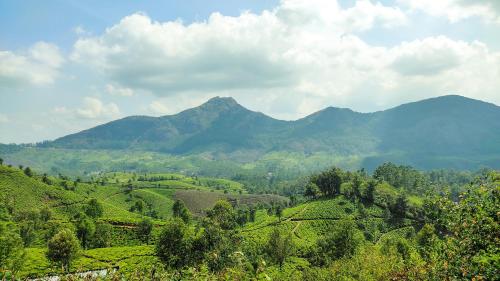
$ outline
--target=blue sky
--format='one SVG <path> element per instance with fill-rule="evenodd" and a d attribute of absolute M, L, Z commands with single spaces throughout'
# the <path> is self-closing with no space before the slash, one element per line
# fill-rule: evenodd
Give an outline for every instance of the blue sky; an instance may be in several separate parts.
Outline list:
<path fill-rule="evenodd" d="M 33 142 L 55 138 L 129 115 L 165 115 L 198 105 L 213 96 L 232 96 L 246 107 L 282 119 L 296 119 L 328 106 L 348 107 L 358 111 L 367 112 L 389 108 L 402 103 L 448 94 L 456 94 L 500 104 L 500 0 L 386 0 L 382 1 L 362 0 L 200 1 L 12 1 L 0 0 L 0 132 L 0 143 Z"/>
<path fill-rule="evenodd" d="M 74 31 L 75 27 L 81 26 L 93 34 L 98 34 L 102 32 L 108 27 L 116 23 L 125 16 L 141 11 L 146 13 L 157 21 L 168 21 L 181 19 L 187 23 L 204 20 L 213 12 L 219 12 L 225 15 L 238 16 L 242 11 L 249 10 L 259 12 L 265 9 L 273 9 L 280 1 L 263 0 L 245 1 L 218 0 L 212 1 L 201 0 L 165 1 L 155 1 L 151 0 L 145 1 L 130 0 L 118 1 L 99 1 L 55 0 L 41 1 L 37 0 L 11 1 L 1 0 L 0 5 L 0 47 L 4 49 L 24 48 L 39 40 L 57 43 L 62 49 L 69 50 L 77 37 Z"/>

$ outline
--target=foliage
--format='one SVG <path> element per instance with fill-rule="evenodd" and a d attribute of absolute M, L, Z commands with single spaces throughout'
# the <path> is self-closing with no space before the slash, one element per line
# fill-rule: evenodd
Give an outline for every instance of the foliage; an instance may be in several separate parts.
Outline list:
<path fill-rule="evenodd" d="M 144 218 L 144 219 L 140 221 L 138 225 L 136 230 L 138 235 L 143 242 L 148 243 L 150 243 L 149 242 L 151 238 L 151 233 L 153 229 L 153 225 L 152 221 L 148 218 Z"/>
<path fill-rule="evenodd" d="M 64 229 L 59 231 L 56 235 L 49 240 L 48 245 L 47 258 L 52 262 L 60 264 L 64 269 L 68 270 L 71 263 L 78 255 L 80 250 L 80 247 L 77 239 L 72 231 L 68 229 Z"/>
<path fill-rule="evenodd" d="M 7 271 L 15 272 L 19 270 L 24 262 L 24 256 L 25 254 L 22 240 L 18 233 L 18 230 L 12 222 L 4 222 L 0 221 L 0 269 L 3 273 Z"/>
<path fill-rule="evenodd" d="M 343 181 L 343 174 L 342 170 L 336 167 L 332 167 L 334 168 L 329 169 L 311 177 L 311 182 L 317 185 L 319 189 L 324 196 L 332 196 L 340 194 L 340 188 Z"/>
<path fill-rule="evenodd" d="M 235 215 L 234 210 L 230 203 L 223 200 L 219 200 L 212 209 L 207 212 L 207 216 L 210 218 L 211 222 L 216 224 L 224 230 L 228 230 L 236 228 L 236 219 Z"/>
<path fill-rule="evenodd" d="M 90 245 L 90 243 L 95 233 L 96 228 L 95 225 L 94 221 L 90 218 L 84 215 L 78 218 L 76 224 L 76 234 L 81 243 L 82 247 L 86 250 Z"/>
<path fill-rule="evenodd" d="M 238 194 L 235 183 L 213 180 L 208 181 L 195 175 L 114 172 L 93 174 L 78 180 L 62 175 L 49 178 L 53 185 L 48 185 L 40 175 L 27 176 L 20 170 L 0 165 L 0 223 L 10 224 L 17 239 L 14 247 L 23 250 L 23 237 L 31 246 L 26 251 L 25 262 L 18 273 L 20 278 L 36 278 L 63 273 L 59 268 L 50 266 L 46 244 L 66 228 L 77 231 L 85 249 L 67 265 L 57 261 L 66 271 L 75 272 L 116 267 L 116 272 L 108 274 L 107 279 L 142 280 L 261 280 L 270 278 L 276 280 L 448 280 L 474 279 L 493 280 L 498 274 L 498 196 L 499 175 L 480 173 L 471 185 L 462 186 L 456 190 L 471 190 L 455 201 L 455 195 L 448 196 L 446 187 L 436 186 L 427 189 L 428 199 L 404 187 L 394 187 L 385 180 L 378 180 L 362 171 L 349 172 L 340 170 L 329 175 L 335 178 L 341 174 L 340 193 L 307 200 L 301 196 L 289 201 L 275 195 L 245 194 L 250 188 L 245 185 L 245 192 Z M 102 215 L 96 220 L 86 213 L 90 205 L 101 205 Z M 182 221 L 183 210 L 201 207 L 206 210 L 195 212 L 190 220 Z M 60 186 L 62 182 L 79 182 L 76 190 L 66 190 Z M 288 189 L 305 191 L 313 181 L 301 180 L 301 186 Z M 128 212 L 139 201 L 143 202 L 142 214 Z M 454 182 L 449 174 L 440 174 L 443 182 Z M 336 181 L 324 178 L 324 182 Z"/>
<path fill-rule="evenodd" d="M 190 259 L 188 255 L 190 253 L 192 245 L 192 241 L 190 237 L 190 233 L 189 229 L 181 219 L 172 219 L 164 226 L 156 245 L 156 254 L 160 260 L 164 263 L 166 267 L 173 269 L 180 269 L 189 264 L 190 263 Z"/>
<path fill-rule="evenodd" d="M 191 216 L 183 201 L 179 200 L 176 200 L 173 206 L 173 216 L 176 217 L 180 218 L 186 223 L 188 223 L 190 219 Z"/>
<path fill-rule="evenodd" d="M 312 199 L 316 198 L 319 195 L 320 191 L 319 187 L 314 183 L 312 182 L 308 182 L 308 183 L 306 186 L 305 193 L 304 191 L 304 196 L 308 197 Z"/>
<path fill-rule="evenodd" d="M 99 203 L 97 199 L 93 198 L 89 200 L 86 207 L 85 212 L 89 217 L 94 218 L 98 218 L 102 216 L 103 214 L 104 209 L 101 203 Z"/>
<path fill-rule="evenodd" d="M 103 222 L 99 222 L 95 224 L 95 232 L 93 236 L 91 244 L 92 248 L 103 248 L 110 247 L 112 243 L 113 232 L 113 228 L 110 224 Z"/>
<path fill-rule="evenodd" d="M 274 228 L 269 237 L 266 247 L 267 253 L 273 262 L 279 264 L 280 268 L 282 268 L 285 261 L 288 256 L 292 254 L 293 248 L 292 238 L 290 234 L 288 235 L 284 235 L 280 232 L 279 228 Z"/>
<path fill-rule="evenodd" d="M 314 264 L 323 265 L 329 264 L 333 261 L 342 258 L 348 258 L 353 256 L 358 248 L 363 242 L 364 239 L 362 233 L 357 228 L 355 223 L 351 220 L 342 220 L 323 239 L 319 239 L 317 243 L 317 248 L 310 255 L 310 259 Z"/>
<path fill-rule="evenodd" d="M 52 213 L 51 209 L 46 206 L 40 210 L 40 219 L 44 222 L 48 222 L 52 217 L 53 213 Z"/>
<path fill-rule="evenodd" d="M 475 186 L 466 192 L 458 203 L 451 202 L 450 200 L 438 200 L 437 203 L 442 212 L 447 224 L 447 230 L 450 235 L 447 236 L 443 254 L 443 266 L 447 277 L 462 279 L 481 279 L 492 280 L 500 275 L 500 269 L 498 266 L 500 259 L 500 230 L 498 206 L 500 206 L 500 178 L 498 174 L 492 173 L 487 181 Z"/>

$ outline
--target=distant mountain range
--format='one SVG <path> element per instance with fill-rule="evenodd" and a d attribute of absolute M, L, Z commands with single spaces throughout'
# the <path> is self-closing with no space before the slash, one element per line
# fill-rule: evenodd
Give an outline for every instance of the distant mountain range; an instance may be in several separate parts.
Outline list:
<path fill-rule="evenodd" d="M 327 153 L 337 157 L 357 155 L 362 158 L 362 166 L 372 166 L 384 161 L 391 161 L 410 164 L 423 168 L 470 167 L 477 168 L 483 166 L 500 168 L 500 106 L 455 95 L 449 95 L 401 105 L 392 109 L 371 113 L 361 113 L 346 109 L 329 107 L 296 121 L 283 121 L 272 118 L 262 113 L 251 111 L 240 105 L 232 98 L 215 97 L 200 106 L 172 115 L 159 117 L 133 116 L 110 122 L 78 133 L 65 136 L 42 145 L 48 147 L 75 149 L 126 149 L 153 151 L 181 155 L 206 153 L 216 158 L 248 157 L 250 161 L 264 154 L 275 151 L 298 152 L 306 154 Z"/>

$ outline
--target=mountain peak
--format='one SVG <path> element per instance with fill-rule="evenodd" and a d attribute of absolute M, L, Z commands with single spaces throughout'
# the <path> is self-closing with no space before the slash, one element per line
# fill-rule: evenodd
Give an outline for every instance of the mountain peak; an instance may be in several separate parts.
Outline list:
<path fill-rule="evenodd" d="M 219 105 L 236 106 L 240 106 L 234 98 L 230 97 L 225 97 L 215 96 L 203 104 L 204 105 L 210 104 L 211 105 Z"/>
<path fill-rule="evenodd" d="M 198 107 L 198 108 L 203 110 L 206 111 L 215 112 L 219 112 L 228 110 L 233 109 L 244 109 L 244 107 L 237 103 L 237 102 L 234 98 L 230 97 L 221 97 L 217 96 L 210 99 Z"/>

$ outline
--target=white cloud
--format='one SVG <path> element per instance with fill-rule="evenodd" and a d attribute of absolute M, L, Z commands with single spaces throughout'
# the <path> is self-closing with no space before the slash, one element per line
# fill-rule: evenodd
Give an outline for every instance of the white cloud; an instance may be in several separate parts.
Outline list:
<path fill-rule="evenodd" d="M 83 107 L 76 109 L 77 116 L 84 118 L 91 119 L 114 118 L 116 118 L 120 113 L 118 106 L 114 103 L 105 104 L 97 98 L 91 97 L 85 97 Z"/>
<path fill-rule="evenodd" d="M 224 16 L 218 13 L 212 14 L 207 21 L 186 25 L 181 22 L 155 22 L 142 13 L 126 17 L 99 36 L 81 38 L 76 42 L 71 56 L 74 61 L 85 64 L 110 78 L 111 84 L 137 91 L 145 90 L 163 98 L 161 103 L 151 102 L 149 109 L 159 114 L 170 113 L 165 104 L 172 104 L 175 108 L 190 102 L 178 97 L 188 97 L 192 100 L 218 95 L 232 95 L 249 107 L 287 119 L 299 117 L 329 105 L 341 106 L 370 111 L 396 105 L 405 101 L 453 93 L 500 102 L 497 90 L 500 86 L 500 55 L 490 50 L 483 43 L 458 41 L 442 36 L 431 37 L 398 44 L 392 47 L 383 47 L 371 45 L 361 39 L 362 33 L 375 27 L 392 28 L 408 22 L 402 10 L 365 0 L 358 1 L 350 8 L 341 8 L 335 0 L 284 0 L 276 9 L 256 14 L 246 12 L 236 17 Z"/>
<path fill-rule="evenodd" d="M 107 104 L 103 103 L 100 99 L 93 97 L 85 97 L 81 106 L 77 108 L 68 108 L 65 106 L 58 106 L 53 108 L 50 115 L 59 116 L 64 116 L 68 118 L 85 119 L 97 119 L 101 120 L 115 118 L 120 115 L 120 110 L 116 104 L 111 102 Z"/>
<path fill-rule="evenodd" d="M 478 17 L 482 19 L 486 22 L 492 22 L 500 24 L 500 1 L 496 0 L 438 0 L 440 1 L 432 0 L 398 0 L 399 3 L 404 5 L 413 10 L 417 10 L 422 11 L 430 15 L 438 17 L 446 17 L 449 21 L 453 23 L 473 17 Z"/>
<path fill-rule="evenodd" d="M 128 97 L 129 96 L 133 96 L 134 93 L 132 89 L 128 88 L 126 88 L 111 84 L 107 84 L 106 87 L 106 92 L 111 95 L 122 96 Z"/>
<path fill-rule="evenodd" d="M 164 104 L 158 101 L 153 101 L 149 106 L 149 110 L 156 114 L 164 115 L 170 113 L 172 113 L 172 110 Z"/>
<path fill-rule="evenodd" d="M 26 54 L 18 54 L 8 51 L 0 51 L 0 84 L 6 87 L 15 87 L 22 86 L 27 83 L 31 84 L 40 85 L 53 83 L 59 73 L 59 69 L 65 61 L 57 46 L 43 42 L 38 42 L 31 47 Z"/>
<path fill-rule="evenodd" d="M 395 56 L 392 66 L 398 72 L 404 75 L 435 75 L 447 70 L 452 69 L 460 65 L 466 58 L 466 56 L 477 51 L 482 52 L 483 46 L 474 44 L 470 44 L 460 41 L 454 41 L 443 36 L 433 37 L 422 40 L 417 40 L 410 42 L 404 42 L 392 50 Z M 480 50 L 473 50 L 477 48 Z"/>
<path fill-rule="evenodd" d="M 76 35 L 81 36 L 87 36 L 91 35 L 91 32 L 87 31 L 83 26 L 79 25 L 74 28 L 73 27 L 73 31 Z"/>
<path fill-rule="evenodd" d="M 58 47 L 52 44 L 44 42 L 37 42 L 30 50 L 30 54 L 33 59 L 39 62 L 44 65 L 54 68 L 58 68 L 64 63 L 64 59 L 60 53 Z"/>
<path fill-rule="evenodd" d="M 366 30 L 377 24 L 387 27 L 393 26 L 405 21 L 404 14 L 396 8 L 387 7 L 367 1 L 361 1 L 351 8 L 342 10 L 335 1 L 326 0 L 306 1 L 287 0 L 282 2 L 281 6 L 272 11 L 265 11 L 261 14 L 244 13 L 237 17 L 229 17 L 216 13 L 212 14 L 206 22 L 185 25 L 180 22 L 154 22 L 148 17 L 142 14 L 135 14 L 124 18 L 116 25 L 108 29 L 102 36 L 80 39 L 75 44 L 72 59 L 84 63 L 90 63 L 119 83 L 130 88 L 150 90 L 159 95 L 168 95 L 185 91 L 212 91 L 232 89 L 264 89 L 289 86 L 297 80 L 297 69 L 317 58 L 312 57 L 320 45 L 328 46 L 336 43 L 345 32 Z"/>

